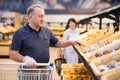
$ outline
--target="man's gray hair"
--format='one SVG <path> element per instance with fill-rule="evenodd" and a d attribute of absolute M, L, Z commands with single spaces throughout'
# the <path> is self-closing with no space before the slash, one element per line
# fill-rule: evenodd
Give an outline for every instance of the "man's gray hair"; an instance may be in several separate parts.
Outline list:
<path fill-rule="evenodd" d="M 43 6 L 42 6 L 38 4 L 35 4 L 31 5 L 29 8 L 28 6 L 27 13 L 28 15 L 34 11 L 34 8 L 38 7 L 39 8 L 44 9 Z"/>

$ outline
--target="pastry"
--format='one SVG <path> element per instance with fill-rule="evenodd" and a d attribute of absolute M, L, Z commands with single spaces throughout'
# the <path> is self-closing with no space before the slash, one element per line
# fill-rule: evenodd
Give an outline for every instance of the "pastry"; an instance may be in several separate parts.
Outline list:
<path fill-rule="evenodd" d="M 102 53 L 105 55 L 111 53 L 107 50 L 106 50 Z"/>
<path fill-rule="evenodd" d="M 106 71 L 110 69 L 104 65 L 100 65 L 96 68 L 101 72 Z"/>

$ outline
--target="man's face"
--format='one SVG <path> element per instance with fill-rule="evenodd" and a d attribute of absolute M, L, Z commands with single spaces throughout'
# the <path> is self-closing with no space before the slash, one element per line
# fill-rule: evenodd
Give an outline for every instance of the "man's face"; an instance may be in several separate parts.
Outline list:
<path fill-rule="evenodd" d="M 31 20 L 34 25 L 35 26 L 39 26 L 40 27 L 44 26 L 44 19 L 45 13 L 44 9 L 43 9 L 36 7 L 34 10 L 34 12 L 32 14 Z"/>

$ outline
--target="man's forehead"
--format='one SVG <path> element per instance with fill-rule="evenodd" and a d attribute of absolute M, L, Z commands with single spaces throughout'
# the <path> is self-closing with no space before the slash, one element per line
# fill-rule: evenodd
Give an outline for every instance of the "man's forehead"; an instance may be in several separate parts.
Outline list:
<path fill-rule="evenodd" d="M 41 12 L 38 14 L 42 13 L 40 14 L 45 14 L 45 13 L 44 9 L 37 7 L 35 8 L 34 9 L 35 14 L 36 13 Z"/>

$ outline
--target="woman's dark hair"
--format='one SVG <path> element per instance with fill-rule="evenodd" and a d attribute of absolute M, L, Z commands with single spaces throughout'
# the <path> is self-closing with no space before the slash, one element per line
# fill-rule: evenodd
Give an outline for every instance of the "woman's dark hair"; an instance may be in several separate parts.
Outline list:
<path fill-rule="evenodd" d="M 69 27 L 69 25 L 70 21 L 74 22 L 76 24 L 77 23 L 75 19 L 74 18 L 70 18 L 68 21 L 66 27 L 65 25 L 65 29 L 66 31 Z"/>

